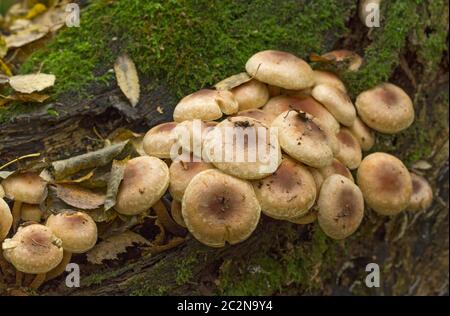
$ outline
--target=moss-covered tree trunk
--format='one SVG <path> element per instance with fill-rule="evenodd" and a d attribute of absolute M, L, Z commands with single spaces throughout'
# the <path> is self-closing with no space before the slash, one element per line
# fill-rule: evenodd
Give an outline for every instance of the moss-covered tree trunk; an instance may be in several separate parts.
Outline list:
<path fill-rule="evenodd" d="M 388 80 L 402 86 L 414 100 L 417 120 L 409 130 L 394 136 L 378 136 L 376 150 L 387 151 L 403 159 L 409 168 L 423 159 L 432 166 L 423 172 L 433 186 L 435 197 L 432 207 L 424 212 L 406 212 L 391 218 L 377 216 L 368 209 L 360 231 L 346 241 L 338 242 L 328 239 L 315 224 L 303 226 L 263 218 L 256 232 L 246 241 L 238 245 L 217 250 L 203 246 L 191 238 L 177 248 L 158 254 L 145 254 L 139 258 L 97 266 L 88 265 L 80 258 L 82 277 L 80 288 L 68 289 L 60 278 L 43 286 L 42 294 L 86 295 L 207 294 L 382 294 L 448 294 L 448 46 L 448 3 L 444 1 L 382 1 L 381 28 L 367 29 L 357 18 L 355 1 L 185 1 L 161 3 L 119 0 L 115 2 L 90 1 L 82 13 L 82 28 L 67 29 L 29 58 L 20 71 L 27 72 L 43 67 L 42 71 L 57 74 L 57 81 L 52 102 L 42 107 L 15 106 L 0 113 L 1 124 L 0 161 L 7 161 L 26 153 L 41 152 L 53 160 L 101 146 L 97 133 L 105 136 L 119 126 L 144 131 L 158 122 L 170 120 L 173 107 L 180 96 L 242 70 L 246 59 L 255 51 L 271 48 L 287 50 L 306 58 L 310 52 L 318 53 L 341 47 L 357 51 L 366 58 L 361 71 L 343 76 L 352 97 L 379 82 Z M 135 110 L 131 109 L 116 86 L 109 70 L 116 56 L 126 51 L 135 61 L 140 72 L 143 90 L 141 101 Z M 368 289 L 364 284 L 366 263 L 378 263 L 381 269 L 381 287 Z"/>

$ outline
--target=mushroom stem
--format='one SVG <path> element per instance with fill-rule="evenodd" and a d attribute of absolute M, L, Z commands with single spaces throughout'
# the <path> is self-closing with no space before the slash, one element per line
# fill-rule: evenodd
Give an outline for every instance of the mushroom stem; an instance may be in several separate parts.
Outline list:
<path fill-rule="evenodd" d="M 45 282 L 46 278 L 46 273 L 40 273 L 42 274 L 37 274 L 29 286 L 31 289 L 36 290 Z"/>
<path fill-rule="evenodd" d="M 69 264 L 72 257 L 72 253 L 68 251 L 64 251 L 63 256 L 63 258 L 60 264 L 55 268 L 47 273 L 46 276 L 45 281 L 48 281 L 53 279 L 61 275 L 65 270 L 67 265 Z"/>
<path fill-rule="evenodd" d="M 16 270 L 16 285 L 17 287 L 21 287 L 23 282 L 24 273 L 20 271 Z"/>
<path fill-rule="evenodd" d="M 17 201 L 14 201 L 13 210 L 12 208 L 13 223 L 12 228 L 13 226 L 13 232 L 16 232 L 21 216 L 21 213 L 22 203 L 23 202 L 15 200 Z"/>
<path fill-rule="evenodd" d="M 0 272 L 1 272 L 3 276 L 5 276 L 7 275 L 7 271 L 8 263 L 4 257 L 2 251 L 0 251 Z"/>

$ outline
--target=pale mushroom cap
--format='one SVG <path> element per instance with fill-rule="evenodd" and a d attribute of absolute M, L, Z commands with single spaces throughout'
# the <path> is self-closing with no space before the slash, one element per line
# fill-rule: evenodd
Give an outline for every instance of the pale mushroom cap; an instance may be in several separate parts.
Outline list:
<path fill-rule="evenodd" d="M 318 101 L 326 107 L 331 114 L 335 117 L 337 121 L 346 126 L 352 126 L 356 117 L 356 111 L 354 106 L 348 95 L 335 87 L 324 84 L 321 84 L 314 87 L 312 91 L 312 96 Z"/>
<path fill-rule="evenodd" d="M 173 199 L 171 203 L 171 215 L 174 221 L 179 225 L 183 227 L 186 227 L 182 214 L 182 207 L 181 202 L 174 199 Z"/>
<path fill-rule="evenodd" d="M 52 215 L 47 219 L 46 226 L 52 230 L 56 237 L 61 238 L 63 250 L 73 253 L 84 253 L 93 248 L 97 241 L 97 226 L 93 219 L 86 213 L 74 211 L 68 211 L 53 215 Z"/>
<path fill-rule="evenodd" d="M 202 172 L 196 175 L 189 184 L 185 192 L 182 203 L 182 210 L 183 218 L 188 229 L 197 240 L 209 246 L 216 247 L 223 247 L 226 243 L 235 244 L 248 238 L 255 229 L 258 223 L 260 216 L 260 207 L 252 186 L 248 182 L 223 173 L 215 169 L 210 169 Z"/>
<path fill-rule="evenodd" d="M 352 181 L 354 183 L 354 179 L 352 174 L 348 168 L 340 161 L 338 159 L 334 158 L 330 165 L 324 167 L 319 170 L 323 178 L 325 179 L 329 177 L 334 174 L 339 174 L 346 177 Z"/>
<path fill-rule="evenodd" d="M 425 210 L 429 208 L 433 201 L 433 192 L 431 186 L 427 180 L 423 177 L 415 173 L 410 172 L 412 183 L 413 190 L 410 201 L 408 209 L 417 211 L 421 210 Z"/>
<path fill-rule="evenodd" d="M 313 177 L 316 185 L 316 190 L 317 196 L 320 191 L 320 189 L 325 178 L 324 177 L 320 171 L 320 170 L 313 167 L 306 166 Z"/>
<path fill-rule="evenodd" d="M 314 70 L 314 76 L 315 86 L 322 84 L 326 84 L 327 85 L 332 86 L 340 90 L 344 93 L 348 93 L 344 84 L 335 74 L 331 72 L 318 70 Z"/>
<path fill-rule="evenodd" d="M 214 121 L 202 121 L 197 119 L 195 120 L 190 120 L 179 123 L 175 130 L 177 141 L 183 150 L 194 153 L 200 158 L 204 141 L 206 136 L 218 123 Z"/>
<path fill-rule="evenodd" d="M 364 214 L 364 201 L 363 196 L 359 188 L 349 179 L 341 175 L 336 174 L 327 178 L 324 182 L 321 189 L 317 203 L 318 207 L 318 223 L 326 235 L 334 239 L 343 239 L 354 233 L 361 224 Z"/>
<path fill-rule="evenodd" d="M 217 101 L 217 91 L 208 89 L 202 89 L 187 96 L 180 100 L 180 101 L 176 106 L 174 110 L 173 117 L 175 122 L 181 122 L 186 120 L 201 119 L 199 120 L 209 121 L 218 119 L 222 117 L 222 112 L 220 107 Z"/>
<path fill-rule="evenodd" d="M 217 90 L 215 99 L 221 110 L 224 114 L 229 115 L 236 113 L 239 111 L 239 105 L 235 97 L 231 91 L 223 90 Z"/>
<path fill-rule="evenodd" d="M 0 199 L 0 241 L 4 241 L 2 240 L 8 235 L 9 231 L 11 228 L 13 219 L 12 216 L 11 211 L 7 203 L 1 198 Z"/>
<path fill-rule="evenodd" d="M 26 222 L 30 221 L 39 223 L 41 221 L 43 213 L 39 205 L 34 204 L 30 204 L 24 203 L 21 208 L 21 217 L 22 221 Z"/>
<path fill-rule="evenodd" d="M 148 131 L 145 135 L 143 141 L 143 148 L 147 155 L 156 157 L 161 158 L 170 158 L 171 149 L 177 143 L 177 138 L 175 133 L 175 129 L 178 123 L 174 122 L 167 122 L 155 126 Z"/>
<path fill-rule="evenodd" d="M 271 125 L 273 121 L 276 117 L 278 115 L 273 115 L 273 114 L 266 111 L 264 111 L 260 109 L 251 109 L 247 110 L 241 111 L 236 114 L 236 116 L 247 117 L 255 119 L 261 122 L 267 126 L 271 126 Z"/>
<path fill-rule="evenodd" d="M 317 213 L 316 206 L 313 206 L 306 214 L 300 217 L 291 219 L 288 219 L 288 221 L 293 223 L 301 225 L 305 225 L 313 223 L 317 220 Z"/>
<path fill-rule="evenodd" d="M 248 117 L 230 117 L 219 123 L 206 137 L 204 144 L 207 160 L 217 168 L 228 174 L 244 179 L 260 179 L 274 172 L 278 167 L 281 162 L 281 151 L 276 133 L 259 121 Z"/>
<path fill-rule="evenodd" d="M 201 161 L 181 161 L 173 161 L 169 168 L 170 178 L 169 191 L 172 197 L 176 200 L 181 201 L 184 194 L 185 190 L 189 183 L 195 175 L 205 170 L 215 168 L 212 164 Z"/>
<path fill-rule="evenodd" d="M 314 84 L 313 71 L 309 65 L 303 60 L 290 53 L 280 51 L 266 50 L 254 54 L 247 62 L 245 67 L 248 74 L 262 82 L 272 85 L 287 89 L 298 90 L 310 87 Z"/>
<path fill-rule="evenodd" d="M 275 173 L 263 179 L 259 180 L 253 182 L 253 187 L 261 207 L 262 212 L 268 216 L 277 219 L 292 219 L 305 215 L 315 202 L 316 196 L 316 184 L 313 177 L 307 167 L 288 158 L 286 156 Z"/>
<path fill-rule="evenodd" d="M 265 106 L 263 107 L 263 111 L 273 115 L 277 116 L 286 111 L 291 109 L 300 111 L 308 113 L 316 118 L 322 122 L 322 124 L 332 132 L 336 133 L 339 131 L 340 127 L 339 123 L 327 109 L 318 102 L 312 98 L 308 97 L 301 99 L 296 97 L 286 96 L 282 95 L 282 96 L 275 97 L 269 100 Z"/>
<path fill-rule="evenodd" d="M 262 107 L 269 99 L 269 91 L 267 85 L 255 79 L 253 79 L 231 90 L 238 104 L 240 111 Z"/>
<path fill-rule="evenodd" d="M 20 227 L 18 231 L 11 239 L 7 239 L 3 242 L 2 246 L 5 258 L 20 272 L 34 274 L 41 274 L 46 273 L 55 268 L 61 261 L 63 257 L 63 251 L 61 240 L 55 236 L 49 228 L 43 225 L 37 224 L 32 224 L 24 227 Z"/>
<path fill-rule="evenodd" d="M 160 199 L 167 189 L 169 184 L 169 171 L 167 165 L 161 160 L 157 158 L 148 156 L 142 156 L 128 160 L 124 173 L 123 180 L 119 188 L 115 209 L 120 213 L 126 215 L 135 215 L 143 212 L 147 210 Z"/>
<path fill-rule="evenodd" d="M 368 126 L 377 131 L 389 134 L 397 133 L 409 127 L 414 122 L 414 111 L 413 104 L 409 96 L 399 87 L 389 83 L 383 83 L 369 90 L 365 91 L 358 95 L 355 103 L 359 116 Z"/>
<path fill-rule="evenodd" d="M 368 206 L 381 215 L 396 215 L 408 207 L 411 198 L 412 190 L 412 180 L 409 172 L 401 161 L 397 158 L 391 155 L 385 153 L 377 152 L 367 156 L 362 160 L 357 173 L 357 182 L 363 194 L 365 200 Z"/>
<path fill-rule="evenodd" d="M 44 200 L 47 195 L 47 182 L 42 179 L 37 173 L 28 172 L 26 173 L 16 173 L 11 175 L 4 180 L 3 179 L 2 185 L 5 192 L 5 196 L 13 200 L 33 204 L 40 204 Z"/>
<path fill-rule="evenodd" d="M 0 183 L 0 198 L 4 198 L 5 196 L 5 192 L 2 185 Z"/>
<path fill-rule="evenodd" d="M 342 127 L 337 135 L 336 135 L 340 145 L 339 146 L 340 149 L 338 154 L 335 157 L 351 170 L 358 168 L 361 162 L 362 158 L 362 153 L 360 145 L 358 140 L 351 132 L 348 128 Z"/>
<path fill-rule="evenodd" d="M 348 62 L 348 68 L 346 68 L 350 71 L 358 71 L 361 66 L 363 62 L 363 58 L 356 53 L 348 50 L 343 49 L 341 50 L 337 50 L 331 51 L 322 55 L 322 57 L 326 58 L 330 60 L 334 60 L 340 62 L 344 61 Z"/>
<path fill-rule="evenodd" d="M 368 151 L 372 148 L 375 143 L 375 134 L 373 130 L 372 130 L 357 116 L 355 120 L 353 125 L 349 128 L 352 133 L 358 140 L 363 151 Z"/>
<path fill-rule="evenodd" d="M 314 117 L 306 113 L 290 110 L 279 115 L 274 121 L 272 126 L 278 128 L 279 143 L 282 149 L 291 157 L 312 167 L 320 168 L 330 164 L 333 157 L 333 153 L 330 144 L 329 132 L 325 129 L 321 127 L 320 122 Z"/>

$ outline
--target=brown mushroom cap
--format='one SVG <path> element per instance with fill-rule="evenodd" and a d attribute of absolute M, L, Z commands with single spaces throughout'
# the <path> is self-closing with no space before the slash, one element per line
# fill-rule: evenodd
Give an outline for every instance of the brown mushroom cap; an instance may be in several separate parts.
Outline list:
<path fill-rule="evenodd" d="M 11 211 L 7 203 L 1 198 L 0 199 L 0 241 L 4 241 L 2 240 L 8 235 L 9 231 L 11 228 L 13 219 L 12 216 Z"/>
<path fill-rule="evenodd" d="M 266 111 L 264 111 L 260 109 L 251 109 L 247 110 L 241 111 L 236 114 L 236 116 L 247 117 L 255 119 L 261 122 L 267 126 L 271 126 L 271 125 L 273 121 L 276 117 L 278 115 L 273 115 L 273 114 Z"/>
<path fill-rule="evenodd" d="M 143 148 L 147 155 L 156 157 L 161 158 L 171 158 L 171 151 L 172 147 L 176 144 L 177 140 L 175 129 L 178 123 L 174 122 L 167 122 L 155 126 L 148 131 L 145 135 L 143 141 Z"/>
<path fill-rule="evenodd" d="M 311 96 L 312 88 L 305 88 L 307 89 L 295 90 L 285 89 L 281 89 L 281 95 L 289 96 L 294 97 L 301 99 L 303 99 L 307 98 Z"/>
<path fill-rule="evenodd" d="M 174 199 L 173 199 L 171 203 L 171 215 L 174 221 L 179 225 L 183 227 L 186 227 L 182 214 L 182 207 L 181 202 Z"/>
<path fill-rule="evenodd" d="M 269 99 L 269 91 L 267 85 L 255 79 L 253 79 L 231 90 L 238 104 L 240 111 L 262 107 Z"/>
<path fill-rule="evenodd" d="M 203 143 L 207 134 L 219 123 L 212 121 L 188 120 L 179 123 L 174 132 L 175 132 L 178 144 L 180 145 L 182 149 L 188 152 L 194 153 L 196 156 L 201 157 L 202 153 Z"/>
<path fill-rule="evenodd" d="M 317 213 L 316 206 L 313 206 L 307 213 L 307 214 L 297 218 L 292 219 L 288 219 L 288 221 L 293 223 L 301 225 L 305 225 L 313 223 L 317 220 Z"/>
<path fill-rule="evenodd" d="M 261 207 L 263 213 L 270 217 L 277 219 L 290 219 L 300 217 L 306 214 L 315 202 L 316 194 L 316 184 L 313 177 L 307 167 L 285 156 L 275 173 L 263 179 L 259 180 L 253 182 L 253 187 Z"/>
<path fill-rule="evenodd" d="M 346 177 L 352 181 L 354 183 L 354 179 L 352 174 L 348 168 L 340 161 L 338 159 L 334 158 L 331 164 L 322 168 L 319 170 L 324 179 L 325 179 L 334 174 L 339 174 Z"/>
<path fill-rule="evenodd" d="M 358 140 L 363 151 L 369 151 L 373 146 L 375 142 L 375 133 L 357 116 L 354 122 L 354 123 L 349 129 L 352 133 Z"/>
<path fill-rule="evenodd" d="M 360 225 L 364 215 L 364 201 L 363 196 L 359 188 L 349 179 L 341 175 L 336 174 L 327 178 L 324 182 L 321 189 L 317 203 L 318 207 L 318 223 L 326 235 L 334 239 L 343 239 L 354 233 Z"/>
<path fill-rule="evenodd" d="M 335 87 L 324 84 L 321 84 L 314 87 L 312 91 L 312 96 L 318 101 L 326 107 L 331 114 L 335 117 L 337 121 L 346 126 L 352 126 L 356 117 L 356 111 L 354 106 L 348 95 Z"/>
<path fill-rule="evenodd" d="M 4 198 L 5 196 L 5 192 L 2 185 L 0 183 L 0 198 Z"/>
<path fill-rule="evenodd" d="M 18 231 L 11 239 L 7 239 L 3 242 L 2 247 L 6 259 L 20 272 L 34 274 L 42 274 L 48 272 L 57 266 L 61 261 L 63 257 L 63 251 L 61 240 L 55 236 L 49 228 L 43 225 L 37 224 L 32 224 L 24 227 L 20 227 Z"/>
<path fill-rule="evenodd" d="M 46 226 L 52 230 L 56 237 L 61 238 L 63 250 L 73 253 L 84 253 L 93 248 L 97 241 L 97 226 L 93 219 L 86 213 L 75 211 L 66 211 L 51 216 L 47 219 Z"/>
<path fill-rule="evenodd" d="M 230 117 L 218 124 L 206 137 L 204 144 L 206 159 L 216 167 L 224 172 L 243 179 L 260 179 L 274 172 L 281 162 L 281 150 L 275 133 L 271 134 L 269 128 L 259 121 L 251 118 L 238 116 L 240 117 Z"/>
<path fill-rule="evenodd" d="M 338 89 L 342 91 L 344 93 L 348 93 L 344 84 L 335 74 L 331 72 L 318 70 L 314 70 L 314 76 L 315 86 L 322 84 L 327 84 L 325 85 L 333 86 Z"/>
<path fill-rule="evenodd" d="M 169 184 L 169 171 L 167 165 L 161 160 L 157 158 L 148 156 L 141 156 L 128 161 L 124 171 L 124 176 L 117 195 L 117 201 L 115 207 L 116 211 L 125 215 L 135 215 L 143 212 L 147 210 L 160 199 L 167 189 Z"/>
<path fill-rule="evenodd" d="M 321 57 L 331 60 L 339 62 L 347 62 L 348 64 L 347 70 L 352 71 L 358 71 L 361 66 L 363 62 L 363 58 L 356 53 L 348 50 L 343 49 L 341 50 L 336 50 L 328 52 L 322 55 Z"/>
<path fill-rule="evenodd" d="M 330 133 L 322 127 L 321 123 L 314 117 L 307 113 L 290 110 L 279 115 L 274 121 L 272 126 L 278 128 L 279 143 L 282 149 L 291 157 L 312 167 L 321 168 L 331 163 L 333 157 L 333 153 L 330 144 Z"/>
<path fill-rule="evenodd" d="M 401 161 L 397 158 L 391 155 L 385 153 L 377 152 L 367 156 L 362 160 L 357 173 L 357 182 L 362 192 L 366 202 L 373 210 L 382 215 L 396 215 L 408 207 L 411 198 L 412 190 L 412 180 L 409 172 Z"/>
<path fill-rule="evenodd" d="M 339 146 L 340 150 L 336 157 L 340 161 L 351 170 L 356 169 L 360 165 L 362 158 L 362 153 L 360 145 L 358 140 L 351 132 L 348 128 L 342 127 L 337 135 L 336 135 L 340 145 Z"/>
<path fill-rule="evenodd" d="M 197 240 L 209 246 L 216 247 L 223 247 L 226 243 L 235 244 L 248 238 L 255 229 L 258 223 L 260 216 L 260 207 L 252 186 L 248 182 L 226 174 L 216 169 L 210 169 L 197 174 L 190 182 L 185 192 L 182 203 L 182 210 L 183 218 L 188 229 Z"/>
<path fill-rule="evenodd" d="M 423 177 L 415 173 L 410 172 L 412 183 L 413 190 L 408 208 L 415 211 L 424 210 L 428 209 L 431 205 L 433 200 L 433 192 L 431 187 L 428 181 Z"/>
<path fill-rule="evenodd" d="M 181 201 L 184 194 L 185 190 L 189 183 L 195 175 L 205 170 L 215 168 L 212 164 L 202 161 L 191 161 L 191 159 L 186 159 L 187 161 L 180 160 L 178 161 L 173 161 L 169 168 L 170 178 L 169 191 L 172 197 L 176 200 Z"/>
<path fill-rule="evenodd" d="M 42 179 L 37 173 L 28 172 L 26 173 L 16 173 L 11 175 L 4 180 L 3 179 L 2 185 L 5 191 L 5 196 L 10 199 L 22 202 L 33 204 L 39 204 L 46 198 L 47 194 L 47 182 Z"/>
<path fill-rule="evenodd" d="M 273 85 L 267 85 L 269 92 L 269 93 L 270 98 L 277 96 L 279 96 L 281 93 L 281 88 Z"/>
<path fill-rule="evenodd" d="M 303 60 L 290 53 L 280 51 L 266 50 L 254 54 L 247 62 L 245 67 L 248 74 L 262 82 L 272 85 L 287 89 L 298 90 L 310 87 L 314 84 L 313 71 L 309 65 Z"/>
<path fill-rule="evenodd" d="M 309 97 L 302 99 L 295 97 L 286 96 L 282 95 L 282 96 L 275 97 L 269 100 L 265 106 L 263 107 L 263 111 L 275 116 L 277 116 L 286 111 L 291 109 L 301 111 L 309 114 L 315 117 L 322 122 L 322 124 L 332 132 L 337 133 L 339 130 L 340 126 L 336 119 L 334 118 L 328 110 L 315 100 L 313 98 Z"/>
<path fill-rule="evenodd" d="M 399 87 L 389 83 L 383 83 L 369 90 L 365 91 L 358 95 L 355 104 L 359 115 L 364 122 L 373 129 L 380 132 L 390 134 L 397 133 L 409 127 L 414 122 L 414 111 L 413 104 L 409 96 Z"/>
<path fill-rule="evenodd" d="M 316 190 L 317 196 L 320 191 L 320 189 L 324 180 L 324 177 L 320 171 L 321 170 L 311 167 L 307 166 L 309 172 L 310 172 L 314 179 L 316 186 Z"/>
<path fill-rule="evenodd" d="M 42 219 L 43 213 L 39 205 L 34 204 L 30 204 L 24 203 L 21 208 L 21 214 L 20 214 L 22 221 L 26 222 L 30 221 L 39 223 Z"/>

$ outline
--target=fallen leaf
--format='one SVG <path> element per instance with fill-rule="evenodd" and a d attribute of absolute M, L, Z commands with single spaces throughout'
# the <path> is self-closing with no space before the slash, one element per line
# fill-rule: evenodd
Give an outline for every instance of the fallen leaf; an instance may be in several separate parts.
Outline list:
<path fill-rule="evenodd" d="M 131 231 L 128 230 L 120 234 L 111 236 L 107 238 L 99 243 L 92 249 L 87 253 L 87 259 L 89 263 L 96 264 L 100 264 L 106 260 L 114 260 L 118 259 L 118 255 L 126 252 L 128 247 L 132 247 L 138 245 L 150 246 L 151 242 L 147 240 L 142 236 Z"/>
<path fill-rule="evenodd" d="M 94 172 L 92 169 L 91 171 L 84 175 L 80 177 L 76 177 L 73 179 L 69 179 L 71 178 L 61 180 L 56 182 L 56 183 L 60 184 L 77 183 L 81 183 L 88 180 L 92 178 L 94 174 Z"/>
<path fill-rule="evenodd" d="M 86 211 L 91 217 L 95 222 L 99 223 L 106 222 L 110 222 L 117 218 L 118 213 L 114 210 L 111 210 L 105 211 L 103 207 L 93 210 L 88 210 Z"/>
<path fill-rule="evenodd" d="M 147 253 L 151 253 L 153 255 L 172 249 L 183 243 L 185 240 L 185 238 L 179 237 L 173 237 L 175 238 L 169 240 L 168 243 L 167 243 L 163 245 L 157 245 L 151 246 L 145 249 L 146 254 Z"/>
<path fill-rule="evenodd" d="M 5 104 L 14 101 L 18 101 L 34 103 L 41 103 L 45 101 L 49 98 L 49 95 L 42 94 L 36 93 L 27 94 L 23 94 L 17 93 L 19 94 L 14 94 L 10 96 L 2 97 L 0 95 L 1 100 L 5 100 Z"/>
<path fill-rule="evenodd" d="M 44 4 L 40 3 L 37 3 L 28 11 L 26 16 L 25 18 L 30 20 L 41 14 L 47 10 L 47 8 Z"/>
<path fill-rule="evenodd" d="M 54 85 L 55 81 L 55 76 L 51 74 L 45 74 L 41 73 L 39 74 L 18 75 L 16 76 L 10 77 L 9 83 L 12 88 L 17 91 L 23 93 L 32 93 L 36 91 L 41 91 L 45 89 Z"/>
<path fill-rule="evenodd" d="M 9 77 L 12 76 L 12 73 L 10 69 L 6 63 L 0 58 L 0 71 L 4 73 L 5 75 Z"/>
<path fill-rule="evenodd" d="M 243 72 L 229 77 L 225 79 L 214 85 L 214 87 L 218 90 L 229 90 L 241 85 L 242 84 L 247 82 L 251 80 L 252 78 L 245 72 Z"/>
<path fill-rule="evenodd" d="M 160 222 L 164 227 L 166 229 L 173 234 L 179 236 L 183 236 L 187 233 L 186 229 L 180 226 L 174 221 L 170 215 L 166 206 L 163 201 L 160 200 L 152 206 L 152 208 L 155 212 Z"/>
<path fill-rule="evenodd" d="M 139 101 L 140 93 L 140 87 L 138 74 L 134 63 L 127 55 L 123 55 L 118 57 L 114 65 L 114 69 L 116 76 L 117 82 L 121 90 L 129 100 L 132 106 L 135 107 Z"/>
<path fill-rule="evenodd" d="M 75 184 L 56 184 L 56 193 L 57 197 L 67 204 L 76 208 L 86 210 L 91 210 L 96 209 L 103 205 L 105 201 L 105 195 L 100 193 L 89 190 Z"/>
<path fill-rule="evenodd" d="M 5 37 L 6 45 L 8 49 L 14 48 L 18 48 L 35 41 L 40 39 L 47 35 L 49 28 L 45 26 L 32 24 L 30 26 L 17 32 Z"/>
<path fill-rule="evenodd" d="M 128 157 L 122 160 L 114 160 L 112 164 L 109 181 L 108 182 L 105 200 L 104 206 L 104 210 L 107 211 L 115 206 L 117 193 L 119 189 L 120 184 L 122 181 L 126 164 L 130 158 Z"/>
<path fill-rule="evenodd" d="M 4 58 L 2 57 L 6 56 L 8 50 L 5 38 L 0 34 L 0 58 Z"/>

